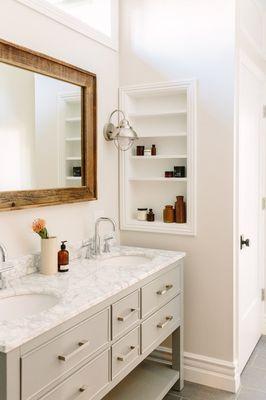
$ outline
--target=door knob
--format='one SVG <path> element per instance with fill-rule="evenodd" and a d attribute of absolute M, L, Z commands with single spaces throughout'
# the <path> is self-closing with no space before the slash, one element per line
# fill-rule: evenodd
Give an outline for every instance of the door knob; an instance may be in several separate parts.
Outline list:
<path fill-rule="evenodd" d="M 243 246 L 249 247 L 250 245 L 250 240 L 248 239 L 244 239 L 244 237 L 242 234 L 240 237 L 240 248 L 242 251 Z"/>

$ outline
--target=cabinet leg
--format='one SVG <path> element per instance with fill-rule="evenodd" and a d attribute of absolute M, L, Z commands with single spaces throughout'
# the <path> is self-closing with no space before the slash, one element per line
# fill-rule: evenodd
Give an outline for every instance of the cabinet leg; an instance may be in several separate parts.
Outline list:
<path fill-rule="evenodd" d="M 179 371 L 180 376 L 179 379 L 172 389 L 179 391 L 183 390 L 184 385 L 183 368 L 183 334 L 181 326 L 172 333 L 172 368 L 177 371 Z"/>

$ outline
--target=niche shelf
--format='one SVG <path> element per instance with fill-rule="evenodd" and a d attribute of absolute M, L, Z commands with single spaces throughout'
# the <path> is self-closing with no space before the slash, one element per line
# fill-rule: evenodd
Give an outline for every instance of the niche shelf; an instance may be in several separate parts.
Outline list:
<path fill-rule="evenodd" d="M 80 187 L 83 179 L 80 177 L 73 176 L 73 167 L 81 167 L 81 147 L 82 143 L 81 132 L 81 94 L 77 92 L 71 93 L 62 93 L 59 97 L 59 109 L 61 110 L 60 117 L 62 143 L 61 150 L 61 182 L 63 187 Z"/>
<path fill-rule="evenodd" d="M 139 136 L 139 140 L 135 142 L 133 148 L 126 152 L 120 152 L 120 226 L 122 230 L 191 235 L 195 235 L 196 231 L 195 210 L 196 210 L 195 199 L 196 173 L 195 175 L 196 155 L 196 80 L 189 80 L 123 87 L 120 90 L 120 107 L 124 112 Z M 187 206 L 187 222 L 183 224 L 163 222 L 163 210 L 166 204 L 174 204 L 177 195 L 184 195 Z M 155 222 L 138 221 L 136 217 L 137 208 L 152 208 L 155 213 Z M 164 178 L 164 171 L 173 170 L 175 166 L 186 166 L 186 178 Z M 157 152 L 156 156 L 136 156 L 136 145 L 143 145 L 148 149 L 152 144 L 156 145 Z"/>

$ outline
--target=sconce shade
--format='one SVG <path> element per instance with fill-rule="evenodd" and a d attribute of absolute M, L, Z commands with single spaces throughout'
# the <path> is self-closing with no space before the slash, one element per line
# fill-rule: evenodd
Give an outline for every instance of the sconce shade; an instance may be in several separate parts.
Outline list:
<path fill-rule="evenodd" d="M 124 113 L 120 110 L 115 110 L 110 116 L 109 121 L 104 128 L 104 136 L 107 141 L 114 140 L 116 147 L 121 150 L 124 151 L 128 150 L 138 138 L 137 134 L 131 126 L 129 122 L 125 117 Z M 110 121 L 115 112 L 123 114 L 123 119 L 119 122 L 117 127 Z"/>

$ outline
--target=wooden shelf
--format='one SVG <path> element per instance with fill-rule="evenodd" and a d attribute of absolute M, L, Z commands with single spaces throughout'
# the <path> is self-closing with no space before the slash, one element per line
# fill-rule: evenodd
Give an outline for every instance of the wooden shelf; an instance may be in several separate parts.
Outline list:
<path fill-rule="evenodd" d="M 185 154 L 181 155 L 165 155 L 147 156 L 140 156 L 132 155 L 131 158 L 134 159 L 154 160 L 163 159 L 186 159 L 187 157 L 187 155 Z"/>
<path fill-rule="evenodd" d="M 67 119 L 65 121 L 69 123 L 77 122 L 81 122 L 81 117 L 73 117 L 69 118 L 65 118 Z"/>
<path fill-rule="evenodd" d="M 129 181 L 136 181 L 159 182 L 165 182 L 169 183 L 178 182 L 187 182 L 187 178 L 168 178 L 160 177 L 142 178 L 138 178 L 133 177 L 129 178 Z"/>
<path fill-rule="evenodd" d="M 179 379 L 179 372 L 172 369 L 170 366 L 148 361 L 144 361 L 136 368 L 109 393 L 105 396 L 103 400 L 161 400 L 166 396 L 169 391 Z"/>
<path fill-rule="evenodd" d="M 155 117 L 174 116 L 183 115 L 187 114 L 187 110 L 181 110 L 177 111 L 161 112 L 137 113 L 129 113 L 128 116 L 134 118 L 142 118 Z"/>

